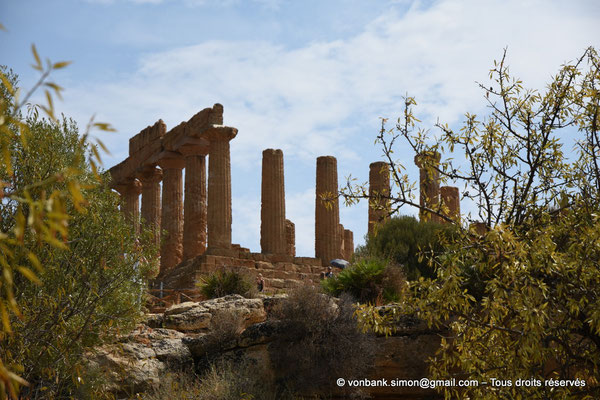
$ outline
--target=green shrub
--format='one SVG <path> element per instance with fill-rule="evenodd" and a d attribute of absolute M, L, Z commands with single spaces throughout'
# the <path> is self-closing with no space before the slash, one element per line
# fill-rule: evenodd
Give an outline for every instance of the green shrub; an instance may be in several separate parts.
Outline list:
<path fill-rule="evenodd" d="M 221 297 L 232 294 L 238 294 L 251 299 L 255 293 L 255 287 L 248 277 L 236 271 L 220 271 L 210 275 L 202 280 L 200 284 L 202 294 L 211 299 Z"/>
<path fill-rule="evenodd" d="M 428 255 L 437 255 L 443 252 L 444 248 L 445 238 L 453 234 L 454 227 L 450 225 L 444 225 L 432 222 L 421 222 L 411 216 L 402 216 L 393 218 L 379 228 L 375 235 L 370 235 L 362 252 L 374 257 L 384 258 L 402 266 L 406 276 L 409 280 L 415 280 L 420 277 L 435 278 L 435 270 L 430 264 Z"/>
<path fill-rule="evenodd" d="M 295 393 L 313 399 L 315 394 L 327 396 L 334 392 L 339 394 L 340 389 L 335 386 L 336 378 L 343 377 L 349 379 L 364 378 L 373 362 L 375 351 L 374 336 L 360 332 L 353 314 L 354 310 L 353 304 L 347 296 L 343 296 L 337 303 L 329 296 L 310 285 L 295 288 L 285 300 L 274 309 L 273 315 L 281 321 L 283 328 L 269 347 L 270 358 L 277 378 L 278 393 Z M 358 395 L 356 388 L 347 388 L 346 396 Z"/>
<path fill-rule="evenodd" d="M 401 270 L 397 266 L 387 265 L 387 263 L 379 259 L 373 258 L 364 258 L 359 260 L 333 277 L 322 281 L 322 285 L 325 291 L 330 294 L 335 296 L 339 296 L 343 293 L 347 293 L 360 302 L 364 303 L 368 302 L 373 303 L 384 301 L 389 302 L 397 300 L 398 296 L 403 288 L 405 283 L 405 278 Z"/>

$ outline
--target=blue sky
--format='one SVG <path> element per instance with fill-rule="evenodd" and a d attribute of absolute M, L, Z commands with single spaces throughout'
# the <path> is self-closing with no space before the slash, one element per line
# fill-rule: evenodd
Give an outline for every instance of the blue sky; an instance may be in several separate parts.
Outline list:
<path fill-rule="evenodd" d="M 350 173 L 361 182 L 367 180 L 369 163 L 381 159 L 381 150 L 373 144 L 382 117 L 397 118 L 402 108 L 402 96 L 408 93 L 418 99 L 417 113 L 426 129 L 438 119 L 457 127 L 465 112 L 485 114 L 485 100 L 475 81 L 486 83 L 489 69 L 507 46 L 511 72 L 524 80 L 526 86 L 541 89 L 562 64 L 579 56 L 588 45 L 600 46 L 600 5 L 597 1 L 507 0 L 445 0 L 433 1 L 385 0 L 244 0 L 1 0 L 0 21 L 9 31 L 0 34 L 0 60 L 20 75 L 23 88 L 31 87 L 36 77 L 31 68 L 30 44 L 35 43 L 41 55 L 54 61 L 73 60 L 73 64 L 53 78 L 67 90 L 57 108 L 84 126 L 92 115 L 117 127 L 118 133 L 99 135 L 112 152 L 103 158 L 107 168 L 126 158 L 129 138 L 161 117 L 170 128 L 216 102 L 223 103 L 225 124 L 239 128 L 238 136 L 232 141 L 233 241 L 259 252 L 261 152 L 266 148 L 280 148 L 284 151 L 287 217 L 296 223 L 297 255 L 314 256 L 314 193 L 316 156 L 336 155 L 340 185 Z M 341 206 L 341 222 L 355 233 L 355 244 L 362 244 L 367 225 L 366 204 L 347 208 Z M 414 179 L 418 178 L 409 150 L 401 147 L 396 152 Z"/>

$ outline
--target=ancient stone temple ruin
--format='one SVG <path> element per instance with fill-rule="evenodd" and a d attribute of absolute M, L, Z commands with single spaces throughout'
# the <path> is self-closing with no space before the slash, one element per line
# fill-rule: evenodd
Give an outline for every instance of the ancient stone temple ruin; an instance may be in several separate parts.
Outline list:
<path fill-rule="evenodd" d="M 430 221 L 444 223 L 448 221 L 440 217 L 432 212 L 433 210 L 454 221 L 460 222 L 460 196 L 458 187 L 444 186 L 440 187 L 440 179 L 439 166 L 441 155 L 436 152 L 423 152 L 415 156 L 414 161 L 420 172 L 420 206 L 429 209 L 427 210 L 421 209 L 419 214 L 422 221 Z"/>
<path fill-rule="evenodd" d="M 317 161 L 317 188 L 315 208 L 315 257 L 295 257 L 295 224 L 286 218 L 283 151 L 271 149 L 264 150 L 262 164 L 261 201 L 260 253 L 253 253 L 237 244 L 232 244 L 231 235 L 232 223 L 230 141 L 236 137 L 238 129 L 223 125 L 223 107 L 218 103 L 168 131 L 162 119 L 145 129 L 129 140 L 129 158 L 110 169 L 114 187 L 121 195 L 123 212 L 139 233 L 140 222 L 152 231 L 157 244 L 161 244 L 160 272 L 157 279 L 166 288 L 177 289 L 192 288 L 201 276 L 222 269 L 236 269 L 251 276 L 263 275 L 267 288 L 276 289 L 288 288 L 305 281 L 316 281 L 332 259 L 339 258 L 351 259 L 354 251 L 353 233 L 340 225 L 337 195 L 337 162 L 333 156 L 320 157 Z M 326 207 L 322 198 L 325 193 L 334 194 L 333 207 Z M 141 193 L 141 216 L 139 199 Z M 182 175 L 185 168 L 185 183 Z"/>
<path fill-rule="evenodd" d="M 176 290 L 194 288 L 196 283 L 202 276 L 218 270 L 235 269 L 251 276 L 262 274 L 266 287 L 272 290 L 289 288 L 304 282 L 315 282 L 331 260 L 339 258 L 351 260 L 354 252 L 353 232 L 344 228 L 340 221 L 339 211 L 337 161 L 333 156 L 318 157 L 316 162 L 315 225 L 315 257 L 297 257 L 295 247 L 295 224 L 286 218 L 283 151 L 276 149 L 265 149 L 262 155 L 260 253 L 253 253 L 239 245 L 232 243 L 232 216 L 230 142 L 238 133 L 236 128 L 223 125 L 223 105 L 216 104 L 211 108 L 207 108 L 168 131 L 162 119 L 131 138 L 129 142 L 129 156 L 110 170 L 114 189 L 121 193 L 121 210 L 131 222 L 136 232 L 140 232 L 140 224 L 151 230 L 160 249 L 160 273 L 156 280 L 163 287 Z M 437 169 L 439 153 L 418 154 L 415 160 L 420 169 L 420 204 L 441 213 L 457 221 L 460 215 L 458 189 L 453 187 L 440 187 Z M 371 235 L 390 215 L 390 178 L 389 165 L 383 161 L 370 164 L 369 177 L 369 191 L 368 231 Z M 420 218 L 424 220 L 439 218 L 423 210 Z"/>

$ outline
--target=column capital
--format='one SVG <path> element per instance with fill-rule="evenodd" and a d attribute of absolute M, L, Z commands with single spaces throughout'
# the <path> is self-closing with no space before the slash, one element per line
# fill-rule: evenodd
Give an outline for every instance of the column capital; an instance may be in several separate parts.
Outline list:
<path fill-rule="evenodd" d="M 162 151 L 158 156 L 158 164 L 163 170 L 168 169 L 183 169 L 185 166 L 185 160 L 181 153 L 177 152 L 169 151 Z"/>
<path fill-rule="evenodd" d="M 136 195 L 140 194 L 142 189 L 142 185 L 139 181 L 134 178 L 130 178 L 128 179 L 112 185 L 113 188 L 122 195 L 129 193 Z"/>
<path fill-rule="evenodd" d="M 154 166 L 150 166 L 139 169 L 136 173 L 136 177 L 142 182 L 142 185 L 151 183 L 160 182 L 162 179 L 162 174 L 163 176 L 162 170 Z"/>
<path fill-rule="evenodd" d="M 439 164 L 441 157 L 441 153 L 434 151 L 425 151 L 415 155 L 414 160 L 415 165 L 419 168 L 430 167 Z"/>
<path fill-rule="evenodd" d="M 229 141 L 236 137 L 238 131 L 236 128 L 224 126 L 213 126 L 204 132 L 203 134 L 206 138 L 212 142 L 219 141 Z"/>
<path fill-rule="evenodd" d="M 207 155 L 209 150 L 208 151 L 208 146 L 204 145 L 196 144 L 187 144 L 178 148 L 178 152 L 180 153 L 185 157 Z"/>

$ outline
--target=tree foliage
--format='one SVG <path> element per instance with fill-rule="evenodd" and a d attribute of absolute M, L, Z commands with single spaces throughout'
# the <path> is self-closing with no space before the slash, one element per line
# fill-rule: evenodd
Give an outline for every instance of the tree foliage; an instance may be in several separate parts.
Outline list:
<path fill-rule="evenodd" d="M 117 212 L 117 198 L 108 187 L 108 180 L 99 173 L 100 149 L 106 150 L 100 141 L 94 146 L 89 144 L 89 129 L 113 130 L 108 124 L 90 122 L 84 133 L 80 133 L 72 121 L 55 116 L 54 97 L 60 98 L 62 88 L 48 79 L 52 71 L 68 66 L 68 62 L 51 63 L 48 59 L 44 65 L 33 45 L 34 69 L 40 72 L 40 78 L 31 90 L 23 96 L 19 88 L 17 76 L 6 67 L 0 67 L 0 313 L 2 321 L 0 332 L 0 397 L 16 398 L 22 386 L 28 386 L 26 395 L 30 398 L 57 398 L 70 395 L 85 378 L 81 355 L 85 349 L 115 334 L 117 330 L 130 324 L 140 307 L 143 266 L 135 262 L 141 258 L 142 247 L 134 243 L 134 236 Z M 46 104 L 35 105 L 28 103 L 37 90 L 44 90 Z"/>
<path fill-rule="evenodd" d="M 390 163 L 398 192 L 392 200 L 399 206 L 412 204 L 409 181 L 400 163 L 392 159 L 391 145 L 397 140 L 405 140 L 417 154 L 428 151 L 462 155 L 466 161 L 460 162 L 448 156 L 436 167 L 444 180 L 464 183 L 468 190 L 462 196 L 477 203 L 478 218 L 489 227 L 485 234 L 477 234 L 463 226 L 444 253 L 428 260 L 438 273 L 433 279 L 422 279 L 411 284 L 411 293 L 398 308 L 382 317 L 367 306 L 356 309 L 365 327 L 390 333 L 393 314 L 414 313 L 432 325 L 446 327 L 449 333 L 431 365 L 432 378 L 445 379 L 456 375 L 489 383 L 492 379 L 503 380 L 504 385 L 463 388 L 443 388 L 446 398 L 597 398 L 600 394 L 600 223 L 600 144 L 598 130 L 600 123 L 600 60 L 595 49 L 589 47 L 579 59 L 563 66 L 543 92 L 525 89 L 521 81 L 510 76 L 505 54 L 490 72 L 492 86 L 482 84 L 490 111 L 483 117 L 467 113 L 462 127 L 458 131 L 438 122 L 438 135 L 433 141 L 429 131 L 416 128 L 417 121 L 413 114 L 414 99 L 406 98 L 404 115 L 394 129 L 383 128 L 378 138 Z M 535 379 L 540 385 L 516 386 L 517 379 Z M 572 380 L 565 386 L 553 386 L 551 379 Z M 345 195 L 354 200 L 361 193 L 345 191 Z M 428 210 L 442 215 L 440 210 Z"/>
<path fill-rule="evenodd" d="M 390 219 L 377 229 L 376 233 L 367 237 L 365 247 L 360 251 L 365 252 L 371 256 L 386 259 L 402 268 L 408 279 L 415 280 L 422 276 L 430 278 L 435 276 L 435 272 L 425 256 L 429 254 L 440 254 L 444 249 L 444 244 L 452 234 L 453 229 L 452 225 L 445 225 L 430 221 L 419 221 L 411 216 L 398 216 Z"/>

